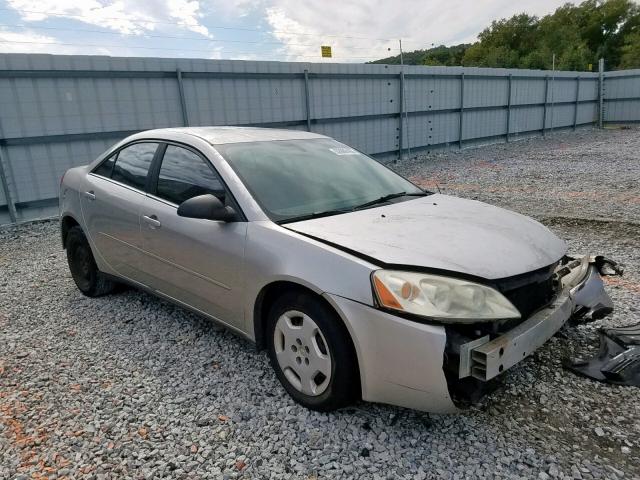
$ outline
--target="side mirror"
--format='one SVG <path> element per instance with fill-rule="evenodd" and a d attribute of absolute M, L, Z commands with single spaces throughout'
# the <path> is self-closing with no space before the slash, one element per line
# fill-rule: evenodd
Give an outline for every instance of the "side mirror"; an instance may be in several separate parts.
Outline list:
<path fill-rule="evenodd" d="M 204 219 L 217 221 L 230 222 L 236 220 L 237 216 L 234 210 L 230 207 L 226 207 L 218 198 L 211 194 L 205 194 L 188 199 L 179 205 L 177 212 L 178 216 L 190 218 Z"/>

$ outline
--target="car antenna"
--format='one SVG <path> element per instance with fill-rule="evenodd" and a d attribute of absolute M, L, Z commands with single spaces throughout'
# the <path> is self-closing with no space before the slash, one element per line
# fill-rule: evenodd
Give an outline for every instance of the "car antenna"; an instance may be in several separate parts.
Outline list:
<path fill-rule="evenodd" d="M 441 194 L 442 193 L 440 188 L 437 182 L 434 182 L 437 188 L 439 194 Z"/>

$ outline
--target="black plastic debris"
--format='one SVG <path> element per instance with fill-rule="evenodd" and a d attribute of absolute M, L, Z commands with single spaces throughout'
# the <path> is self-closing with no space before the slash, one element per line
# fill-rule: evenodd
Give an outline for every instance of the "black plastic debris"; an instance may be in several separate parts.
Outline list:
<path fill-rule="evenodd" d="M 599 272 L 603 276 L 613 276 L 617 275 L 619 276 L 623 275 L 624 271 L 624 267 L 616 262 L 607 258 L 603 256 L 595 256 L 595 265 Z"/>
<path fill-rule="evenodd" d="M 564 366 L 575 373 L 600 381 L 614 384 L 634 386 L 640 387 L 640 323 L 625 327 L 604 329 L 600 329 L 600 349 L 598 355 L 588 360 L 572 359 L 565 361 Z"/>

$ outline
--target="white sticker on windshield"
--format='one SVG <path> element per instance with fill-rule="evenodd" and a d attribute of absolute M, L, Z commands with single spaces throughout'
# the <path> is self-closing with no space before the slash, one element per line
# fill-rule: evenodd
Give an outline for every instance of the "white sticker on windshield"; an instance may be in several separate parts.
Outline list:
<path fill-rule="evenodd" d="M 337 155 L 357 155 L 360 153 L 359 152 L 349 147 L 338 147 L 334 148 L 330 148 L 330 151 Z"/>

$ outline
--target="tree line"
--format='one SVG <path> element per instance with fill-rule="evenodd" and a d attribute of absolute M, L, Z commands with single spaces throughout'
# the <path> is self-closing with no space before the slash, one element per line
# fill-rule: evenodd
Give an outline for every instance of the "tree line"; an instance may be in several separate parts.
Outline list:
<path fill-rule="evenodd" d="M 640 68 L 640 6 L 632 0 L 587 0 L 578 5 L 568 3 L 560 7 L 553 13 L 540 18 L 523 13 L 510 18 L 493 21 L 491 25 L 480 33 L 475 43 L 438 47 L 404 53 L 404 64 L 420 65 L 465 66 L 507 68 L 551 69 L 555 58 L 555 69 L 580 71 L 597 70 L 598 58 L 605 58 L 606 70 Z M 377 60 L 370 63 L 400 64 L 400 55 Z"/>

